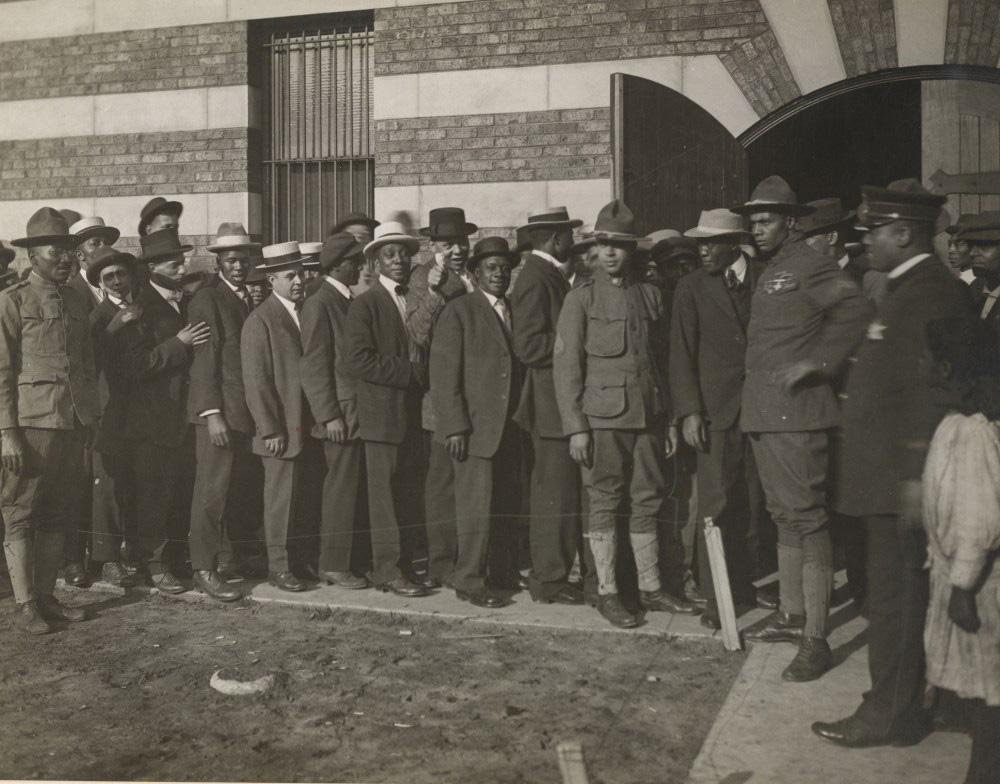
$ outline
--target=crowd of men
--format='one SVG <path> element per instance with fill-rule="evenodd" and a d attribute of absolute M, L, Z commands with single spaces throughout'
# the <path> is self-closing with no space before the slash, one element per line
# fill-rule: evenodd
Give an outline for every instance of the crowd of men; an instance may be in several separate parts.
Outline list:
<path fill-rule="evenodd" d="M 919 516 L 919 480 L 930 434 L 942 414 L 917 380 L 926 322 L 968 312 L 1000 327 L 1000 213 L 965 216 L 952 228 L 948 265 L 933 254 L 944 201 L 911 179 L 865 189 L 856 213 L 833 197 L 803 204 L 782 177 L 759 182 L 748 203 L 703 211 L 696 226 L 638 236 L 631 210 L 617 199 L 602 209 L 589 232 L 562 207 L 531 213 L 512 242 L 498 236 L 469 241 L 478 230 L 458 207 L 435 208 L 417 237 L 398 222 L 346 215 L 321 243 L 257 244 L 239 223 L 223 223 L 209 248 L 217 270 L 189 273 L 179 231 L 183 205 L 155 197 L 141 212 L 139 257 L 114 248 L 120 232 L 99 218 L 40 209 L 14 244 L 27 249 L 31 272 L 0 293 L 0 448 L 5 554 L 17 604 L 16 625 L 33 634 L 86 615 L 53 598 L 58 570 L 74 586 L 96 577 L 124 587 L 143 579 L 167 595 L 197 588 L 219 601 L 237 600 L 242 577 L 265 577 L 281 591 L 302 591 L 319 582 L 418 598 L 445 586 L 476 606 L 501 609 L 519 589 L 541 603 L 592 604 L 614 626 L 634 628 L 648 611 L 695 614 L 714 629 L 721 623 L 703 536 L 682 556 L 664 519 L 668 473 L 697 475 L 697 517 L 721 528 L 734 603 L 774 609 L 746 638 L 798 645 L 783 678 L 813 681 L 832 666 L 827 636 L 835 558 L 832 534 L 843 546 L 853 595 L 868 616 L 872 686 L 854 717 L 813 728 L 825 738 L 851 746 L 915 740 L 928 730 L 922 695 L 922 621 L 927 599 Z M 754 587 L 777 564 L 778 597 Z M 414 264 L 424 240 L 433 259 Z"/>

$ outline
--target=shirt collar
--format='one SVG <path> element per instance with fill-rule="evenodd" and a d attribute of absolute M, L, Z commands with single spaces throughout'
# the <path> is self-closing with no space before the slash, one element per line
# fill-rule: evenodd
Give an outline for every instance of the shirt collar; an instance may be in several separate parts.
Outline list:
<path fill-rule="evenodd" d="M 532 253 L 547 261 L 553 265 L 559 272 L 565 276 L 564 270 L 566 269 L 566 264 L 558 261 L 555 257 L 543 251 L 537 250 L 533 250 Z"/>
<path fill-rule="evenodd" d="M 924 253 L 911 257 L 910 259 L 896 267 L 887 274 L 888 279 L 896 279 L 902 276 L 926 259 L 930 257 L 930 253 Z"/>
<path fill-rule="evenodd" d="M 396 292 L 396 288 L 402 284 L 396 283 L 395 281 L 380 273 L 379 276 L 379 283 L 394 297 L 399 297 L 400 295 Z"/>
<path fill-rule="evenodd" d="M 226 284 L 233 292 L 238 294 L 242 290 L 235 286 L 223 276 L 219 273 L 219 280 Z"/>
<path fill-rule="evenodd" d="M 502 299 L 491 294 L 480 288 L 479 290 L 487 299 L 492 307 L 496 307 L 497 303 L 502 301 Z"/>
<path fill-rule="evenodd" d="M 347 299 L 352 299 L 352 294 L 350 288 L 343 283 L 329 275 L 324 276 L 324 280 L 331 285 Z"/>
<path fill-rule="evenodd" d="M 35 285 L 47 288 L 57 288 L 57 285 L 46 280 L 39 275 L 33 270 L 28 274 L 28 280 Z"/>
<path fill-rule="evenodd" d="M 119 307 L 124 307 L 132 303 L 131 294 L 123 298 L 107 292 L 101 291 L 105 296 L 108 299 L 115 305 Z"/>
<path fill-rule="evenodd" d="M 289 312 L 296 324 L 298 324 L 298 313 L 296 309 L 296 303 L 280 295 L 276 292 L 272 292 L 277 301 Z"/>
<path fill-rule="evenodd" d="M 169 303 L 179 303 L 177 296 L 177 290 L 168 289 L 150 280 L 150 284 L 159 294 L 163 299 Z"/>
<path fill-rule="evenodd" d="M 738 259 L 729 266 L 729 269 L 733 271 L 739 281 L 744 282 L 748 267 L 747 261 L 745 256 L 741 254 Z"/>
<path fill-rule="evenodd" d="M 845 254 L 844 256 L 839 259 L 837 263 L 841 270 L 846 269 L 851 260 L 849 254 Z"/>

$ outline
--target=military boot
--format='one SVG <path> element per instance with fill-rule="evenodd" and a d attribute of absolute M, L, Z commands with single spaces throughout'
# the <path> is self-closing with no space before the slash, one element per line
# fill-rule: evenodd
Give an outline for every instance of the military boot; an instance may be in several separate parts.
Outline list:
<path fill-rule="evenodd" d="M 87 616 L 84 610 L 63 605 L 56 600 L 53 594 L 57 575 L 61 564 L 64 541 L 64 534 L 38 531 L 35 535 L 35 570 L 36 604 L 41 615 L 47 620 L 77 622 L 85 620 Z"/>
<path fill-rule="evenodd" d="M 33 546 L 30 538 L 4 542 L 4 551 L 17 609 L 11 621 L 15 627 L 29 634 L 40 635 L 51 631 L 50 627 L 39 613 L 34 599 L 33 580 Z"/>

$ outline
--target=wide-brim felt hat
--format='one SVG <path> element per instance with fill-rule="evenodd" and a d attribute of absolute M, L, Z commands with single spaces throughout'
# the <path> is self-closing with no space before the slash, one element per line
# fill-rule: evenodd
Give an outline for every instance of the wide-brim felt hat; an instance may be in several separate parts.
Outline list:
<path fill-rule="evenodd" d="M 25 248 L 37 246 L 54 245 L 67 245 L 76 246 L 82 242 L 83 238 L 69 233 L 68 225 L 64 216 L 58 211 L 50 207 L 42 207 L 29 218 L 26 229 L 26 236 L 11 241 L 12 245 Z"/>
<path fill-rule="evenodd" d="M 852 210 L 845 210 L 840 199 L 835 197 L 831 197 L 808 202 L 807 204 L 815 208 L 814 212 L 801 218 L 798 222 L 798 229 L 807 236 L 811 236 L 832 231 L 848 226 L 852 226 L 856 220 L 856 213 Z"/>
<path fill-rule="evenodd" d="M 503 257 L 508 259 L 513 266 L 520 262 L 521 253 L 525 250 L 522 246 L 511 247 L 505 238 L 492 236 L 483 238 L 476 242 L 466 262 L 466 267 L 470 272 L 478 265 L 480 261 L 488 257 Z"/>
<path fill-rule="evenodd" d="M 262 258 L 255 268 L 265 273 L 277 272 L 303 265 L 304 259 L 300 251 L 300 244 L 294 240 L 265 246 L 262 250 Z"/>
<path fill-rule="evenodd" d="M 102 236 L 106 244 L 113 245 L 120 237 L 120 232 L 116 227 L 107 226 L 102 218 L 94 216 L 81 218 L 69 226 L 69 233 L 79 236 L 85 240 L 95 236 Z"/>
<path fill-rule="evenodd" d="M 583 221 L 579 219 L 569 219 L 567 207 L 548 207 L 527 215 L 527 222 L 516 228 L 516 232 L 529 231 L 537 228 L 558 229 L 574 229 L 583 225 Z"/>
<path fill-rule="evenodd" d="M 968 224 L 976 218 L 976 214 L 970 213 L 966 213 L 960 215 L 957 221 L 953 224 L 948 226 L 945 230 L 945 232 L 951 235 L 960 234 L 966 228 Z"/>
<path fill-rule="evenodd" d="M 319 267 L 323 270 L 329 270 L 339 265 L 340 261 L 363 255 L 364 245 L 356 240 L 352 234 L 345 231 L 330 235 L 323 244 L 319 257 Z"/>
<path fill-rule="evenodd" d="M 137 263 L 136 257 L 132 254 L 106 246 L 97 249 L 91 257 L 86 272 L 86 278 L 90 284 L 96 288 L 99 284 L 101 271 L 110 266 L 119 265 L 127 267 L 130 273 L 134 274 Z"/>
<path fill-rule="evenodd" d="M 343 232 L 345 228 L 350 225 L 364 225 L 373 231 L 376 227 L 380 225 L 380 222 L 361 212 L 350 212 L 342 217 L 337 223 L 332 226 L 328 232 L 328 236 Z"/>
<path fill-rule="evenodd" d="M 815 207 L 800 203 L 795 192 L 783 177 L 772 175 L 761 181 L 755 188 L 751 195 L 750 200 L 743 204 L 733 207 L 731 211 L 744 216 L 757 213 L 772 212 L 797 217 L 805 216 L 815 211 Z"/>
<path fill-rule="evenodd" d="M 225 222 L 219 225 L 216 237 L 213 243 L 207 246 L 208 252 L 217 253 L 229 250 L 247 249 L 258 252 L 262 247 L 261 243 L 253 241 L 242 224 L 235 222 Z"/>
<path fill-rule="evenodd" d="M 634 226 L 635 222 L 634 215 L 624 202 L 619 199 L 614 199 L 601 209 L 594 224 L 593 237 L 597 240 L 638 244 L 640 238 L 635 232 Z"/>
<path fill-rule="evenodd" d="M 140 212 L 140 220 L 138 226 L 138 234 L 142 236 L 144 228 L 158 215 L 165 213 L 181 216 L 183 212 L 183 204 L 178 201 L 170 201 L 162 197 L 157 196 L 149 200 Z"/>
<path fill-rule="evenodd" d="M 972 243 L 995 244 L 1000 243 L 1000 211 L 987 211 L 971 217 L 958 235 L 959 239 Z"/>
<path fill-rule="evenodd" d="M 650 253 L 659 248 L 665 246 L 668 240 L 677 238 L 681 236 L 680 232 L 672 229 L 662 229 L 653 232 L 639 239 L 638 247 Z"/>
<path fill-rule="evenodd" d="M 248 284 L 266 284 L 266 278 L 264 272 L 256 264 L 248 274 L 245 282 Z"/>
<path fill-rule="evenodd" d="M 364 246 L 364 255 L 369 258 L 379 248 L 388 244 L 403 244 L 413 255 L 419 250 L 420 242 L 417 238 L 407 234 L 402 224 L 398 222 L 388 221 L 377 226 L 374 231 L 374 239 Z"/>
<path fill-rule="evenodd" d="M 887 187 L 862 186 L 862 201 L 857 210 L 858 222 L 856 228 L 865 231 L 899 220 L 903 220 L 935 224 L 940 217 L 942 207 L 946 201 L 946 196 L 929 193 L 916 178 L 909 178 L 891 182 Z"/>
<path fill-rule="evenodd" d="M 699 254 L 698 247 L 698 241 L 692 238 L 680 237 L 679 238 L 668 240 L 666 244 L 668 249 L 665 256 L 665 261 L 671 261 L 675 259 L 688 256 L 697 258 Z"/>
<path fill-rule="evenodd" d="M 683 237 L 696 240 L 731 237 L 740 238 L 748 238 L 752 236 L 745 226 L 742 214 L 737 211 L 723 208 L 708 210 L 703 210 L 699 216 L 698 224 L 683 233 Z"/>
<path fill-rule="evenodd" d="M 456 237 L 463 236 L 467 237 L 479 230 L 477 225 L 467 221 L 463 209 L 455 207 L 432 208 L 429 215 L 428 226 L 419 229 L 419 235 L 432 238 L 439 237 Z"/>
<path fill-rule="evenodd" d="M 590 232 L 586 232 L 583 237 L 572 245 L 569 251 L 571 255 L 577 255 L 597 245 L 597 240 Z M 520 242 L 519 246 L 524 246 Z"/>
<path fill-rule="evenodd" d="M 140 237 L 141 257 L 142 262 L 150 262 L 186 253 L 192 250 L 194 246 L 182 244 L 175 229 L 171 228 L 165 228 Z"/>

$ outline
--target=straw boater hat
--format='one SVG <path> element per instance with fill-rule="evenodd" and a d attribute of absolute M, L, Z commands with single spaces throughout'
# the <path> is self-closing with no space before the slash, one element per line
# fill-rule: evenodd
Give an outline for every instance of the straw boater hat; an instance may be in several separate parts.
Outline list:
<path fill-rule="evenodd" d="M 356 241 L 353 235 L 347 232 L 339 232 L 329 236 L 322 245 L 321 251 L 319 255 L 319 266 L 321 270 L 328 271 L 339 265 L 341 261 L 363 255 L 364 246 Z"/>
<path fill-rule="evenodd" d="M 319 255 L 323 249 L 325 243 L 319 242 L 304 242 L 299 244 L 299 250 L 303 257 L 303 269 L 320 269 L 320 264 Z"/>
<path fill-rule="evenodd" d="M 207 250 L 213 253 L 218 253 L 228 250 L 247 249 L 253 251 L 261 250 L 261 244 L 253 241 L 242 224 L 233 222 L 223 222 L 218 229 L 215 241 L 207 246 Z"/>
<path fill-rule="evenodd" d="M 845 210 L 839 198 L 831 197 L 808 202 L 807 206 L 813 207 L 815 211 L 808 215 L 801 218 L 798 222 L 798 228 L 806 237 L 830 232 L 852 226 L 856 218 L 854 210 Z"/>
<path fill-rule="evenodd" d="M 388 244 L 403 244 L 413 254 L 419 250 L 420 243 L 418 239 L 406 233 L 402 223 L 390 221 L 381 224 L 375 228 L 373 240 L 364 246 L 364 253 L 367 258 L 371 258 L 374 252 L 379 248 Z"/>
<path fill-rule="evenodd" d="M 464 209 L 455 207 L 444 207 L 432 209 L 429 214 L 429 225 L 419 230 L 420 235 L 431 238 L 469 236 L 479 230 L 477 225 L 466 221 Z"/>
<path fill-rule="evenodd" d="M 78 220 L 69 227 L 69 232 L 80 237 L 85 240 L 95 236 L 102 236 L 106 245 L 113 245 L 120 237 L 120 231 L 116 228 L 107 226 L 102 218 L 94 216 L 92 217 L 84 217 Z"/>
<path fill-rule="evenodd" d="M 96 250 L 92 256 L 86 272 L 86 277 L 91 286 L 98 287 L 101 273 L 108 266 L 120 265 L 126 267 L 130 274 L 135 274 L 137 260 L 134 255 L 105 246 Z"/>
<path fill-rule="evenodd" d="M 29 218 L 26 229 L 26 236 L 11 241 L 12 245 L 25 248 L 49 245 L 68 245 L 75 246 L 82 242 L 82 238 L 69 233 L 67 221 L 61 213 L 50 207 L 42 207 Z"/>
<path fill-rule="evenodd" d="M 740 239 L 747 239 L 751 236 L 745 227 L 743 217 L 736 212 L 723 208 L 706 210 L 701 212 L 696 226 L 684 232 L 684 237 L 694 239 L 703 239 L 729 237 Z"/>
<path fill-rule="evenodd" d="M 176 230 L 172 228 L 165 228 L 140 237 L 141 255 L 141 260 L 146 263 L 186 253 L 192 250 L 194 246 L 181 244 Z"/>
<path fill-rule="evenodd" d="M 378 221 L 361 212 L 351 212 L 343 216 L 334 226 L 329 229 L 328 236 L 343 232 L 346 226 L 353 225 L 364 225 L 373 230 L 381 224 Z"/>
<path fill-rule="evenodd" d="M 466 267 L 470 273 L 476 268 L 480 261 L 488 257 L 497 256 L 507 258 L 514 267 L 520 262 L 521 247 L 510 248 L 507 240 L 501 237 L 486 237 L 476 242 L 469 257 L 466 262 Z"/>
<path fill-rule="evenodd" d="M 992 245 L 1000 244 L 1000 211 L 989 211 L 972 216 L 962 229 L 959 235 L 960 239 L 973 243 L 979 243 Z"/>
<path fill-rule="evenodd" d="M 615 199 L 601 209 L 595 222 L 593 236 L 598 241 L 602 240 L 627 243 L 637 245 L 640 238 L 635 232 L 634 227 L 635 220 L 632 211 L 619 199 Z"/>
<path fill-rule="evenodd" d="M 887 187 L 869 186 L 862 186 L 863 201 L 857 210 L 858 224 L 856 228 L 865 231 L 900 220 L 935 224 L 940 216 L 942 206 L 946 200 L 946 196 L 929 193 L 917 179 L 909 178 L 890 183 Z"/>
<path fill-rule="evenodd" d="M 583 221 L 578 219 L 570 219 L 566 207 L 548 207 L 534 213 L 529 213 L 526 223 L 516 228 L 518 232 L 526 231 L 538 228 L 562 229 L 567 228 L 574 229 L 583 225 Z"/>
<path fill-rule="evenodd" d="M 301 265 L 303 261 L 299 244 L 293 241 L 264 246 L 262 250 L 262 262 L 257 265 L 257 269 L 265 273 L 270 273 L 282 271 Z"/>
<path fill-rule="evenodd" d="M 157 196 L 149 200 L 141 210 L 137 233 L 141 236 L 145 227 L 158 215 L 165 213 L 180 216 L 183 212 L 183 204 L 178 201 L 169 201 L 162 197 Z"/>
<path fill-rule="evenodd" d="M 807 215 L 814 211 L 814 207 L 799 203 L 797 195 L 788 183 L 781 177 L 777 175 L 772 175 L 761 181 L 754 190 L 749 201 L 742 205 L 733 208 L 732 211 L 742 215 L 750 215 L 755 213 L 772 212 L 797 217 Z"/>

